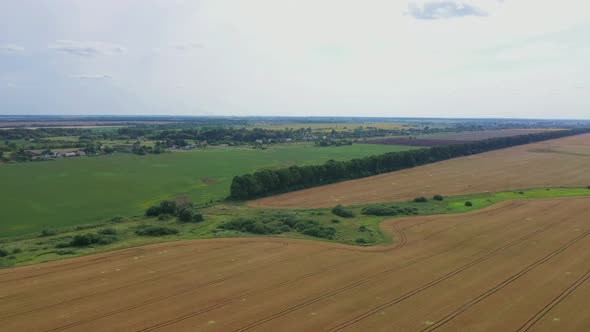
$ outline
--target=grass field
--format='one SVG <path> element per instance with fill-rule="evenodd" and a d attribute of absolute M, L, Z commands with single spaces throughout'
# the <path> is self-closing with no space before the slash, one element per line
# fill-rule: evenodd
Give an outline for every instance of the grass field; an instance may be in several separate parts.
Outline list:
<path fill-rule="evenodd" d="M 2 205 L 2 222 L 0 226 L 0 238 L 37 232 L 45 228 L 56 228 L 107 220 L 115 216 L 129 216 L 142 214 L 148 206 L 157 201 L 184 194 L 197 203 L 225 198 L 228 194 L 231 181 L 234 175 L 239 175 L 265 167 L 278 167 L 296 164 L 316 164 L 332 159 L 343 160 L 391 151 L 407 150 L 408 147 L 365 145 L 320 148 L 306 144 L 275 145 L 266 150 L 256 150 L 249 148 L 218 148 L 199 151 L 140 156 L 125 154 L 93 158 L 86 157 L 49 161 L 0 165 L 0 201 Z"/>
<path fill-rule="evenodd" d="M 330 208 L 311 209 L 286 211 L 282 209 L 263 209 L 250 207 L 244 204 L 226 203 L 214 204 L 199 211 L 205 216 L 205 221 L 200 223 L 181 223 L 174 220 L 166 221 L 140 216 L 128 218 L 117 222 L 107 221 L 90 225 L 80 225 L 54 230 L 55 234 L 48 236 L 31 235 L 0 240 L 0 248 L 12 253 L 17 247 L 20 252 L 9 257 L 0 258 L 0 267 L 18 266 L 44 262 L 157 242 L 200 239 L 244 237 L 252 238 L 261 236 L 255 234 L 219 229 L 220 225 L 237 218 L 256 219 L 268 218 L 276 220 L 289 216 L 302 220 L 314 220 L 324 227 L 333 227 L 336 231 L 333 239 L 326 239 L 304 235 L 298 232 L 282 233 L 280 237 L 303 239 L 329 243 L 338 243 L 350 245 L 359 245 L 358 239 L 362 239 L 364 246 L 380 246 L 400 242 L 399 234 L 392 235 L 390 231 L 383 231 L 383 221 L 407 218 L 404 214 L 393 216 L 375 216 L 362 214 L 362 210 L 370 204 L 345 207 L 355 215 L 350 218 L 342 218 L 333 214 Z M 508 201 L 545 199 L 590 196 L 590 189 L 583 187 L 578 188 L 538 188 L 513 191 L 445 197 L 443 201 L 437 201 L 430 198 L 424 203 L 409 201 L 382 203 L 378 205 L 415 209 L 415 218 L 421 216 L 455 214 L 472 212 Z M 70 247 L 63 249 L 55 247 L 60 243 L 71 241 L 74 236 L 99 231 L 103 229 L 116 229 L 118 241 L 111 244 L 85 247 Z M 140 225 L 172 227 L 179 230 L 179 234 L 160 237 L 141 237 L 134 234 Z M 472 202 L 472 206 L 465 206 L 466 201 Z"/>

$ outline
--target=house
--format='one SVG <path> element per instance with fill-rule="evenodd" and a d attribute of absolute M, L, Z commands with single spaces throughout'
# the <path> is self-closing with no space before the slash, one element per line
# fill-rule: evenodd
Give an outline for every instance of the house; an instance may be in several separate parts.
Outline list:
<path fill-rule="evenodd" d="M 76 152 L 67 152 L 63 155 L 66 157 L 75 157 L 77 155 Z"/>
<path fill-rule="evenodd" d="M 77 156 L 86 156 L 86 153 L 83 151 L 79 151 L 75 152 Z"/>

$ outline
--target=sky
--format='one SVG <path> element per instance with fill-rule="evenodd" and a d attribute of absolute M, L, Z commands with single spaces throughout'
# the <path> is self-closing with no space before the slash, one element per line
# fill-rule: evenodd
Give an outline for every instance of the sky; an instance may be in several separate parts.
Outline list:
<path fill-rule="evenodd" d="M 434 117 L 476 117 L 590 119 L 590 4 L 585 0 L 415 0 L 103 0 L 99 1 L 59 0 L 0 0 L 0 114 L 121 115 L 222 115 Z"/>

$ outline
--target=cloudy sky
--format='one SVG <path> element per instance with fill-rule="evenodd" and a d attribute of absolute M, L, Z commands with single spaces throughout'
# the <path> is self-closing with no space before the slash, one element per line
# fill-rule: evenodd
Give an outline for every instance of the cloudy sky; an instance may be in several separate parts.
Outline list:
<path fill-rule="evenodd" d="M 0 114 L 89 114 L 264 115 L 402 116 L 475 117 L 590 118 L 590 6 L 586 0 L 429 0 L 417 1 L 395 0 L 168 0 L 0 0 Z"/>

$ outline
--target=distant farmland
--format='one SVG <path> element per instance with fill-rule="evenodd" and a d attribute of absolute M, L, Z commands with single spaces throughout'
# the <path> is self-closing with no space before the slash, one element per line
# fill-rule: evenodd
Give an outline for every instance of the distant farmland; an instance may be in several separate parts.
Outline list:
<path fill-rule="evenodd" d="M 304 208 L 327 207 L 339 204 L 348 205 L 407 200 L 417 196 L 448 195 L 456 195 L 489 191 L 502 191 L 537 187 L 582 186 L 590 185 L 590 134 L 585 134 L 489 152 L 472 156 L 453 159 L 427 165 L 355 180 L 347 181 L 254 200 L 248 203 L 253 206 L 271 208 Z"/>
<path fill-rule="evenodd" d="M 413 137 L 397 137 L 373 139 L 365 141 L 365 143 L 372 144 L 385 144 L 424 147 L 428 147 L 452 144 L 458 144 L 467 142 L 499 137 L 507 137 L 551 131 L 553 129 L 503 129 L 501 130 L 467 131 L 461 132 L 455 132 L 431 134 Z"/>

